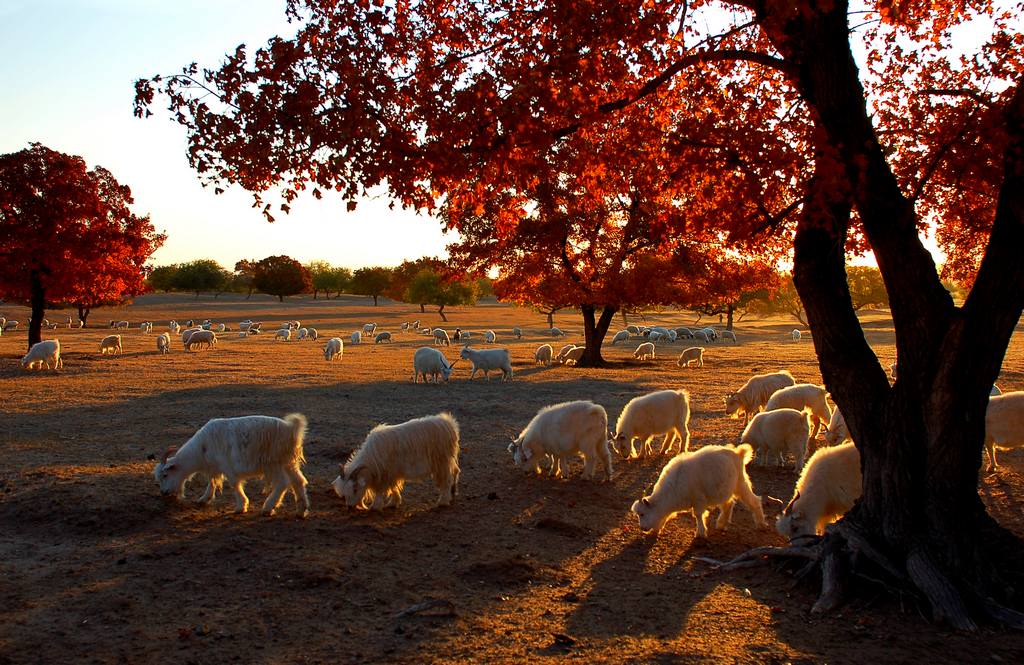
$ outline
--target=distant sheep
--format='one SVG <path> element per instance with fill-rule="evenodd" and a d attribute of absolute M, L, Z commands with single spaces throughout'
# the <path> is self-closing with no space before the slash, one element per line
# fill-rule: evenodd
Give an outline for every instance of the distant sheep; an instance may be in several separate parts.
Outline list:
<path fill-rule="evenodd" d="M 190 328 L 183 331 L 181 337 L 184 349 L 188 349 L 189 341 L 194 334 L 198 332 L 203 332 L 203 328 Z"/>
<path fill-rule="evenodd" d="M 677 334 L 677 338 L 682 339 L 691 339 L 694 337 L 693 333 L 689 328 L 685 327 L 678 327 L 674 329 Z"/>
<path fill-rule="evenodd" d="M 586 350 L 585 346 L 576 346 L 566 353 L 562 360 L 562 364 L 574 366 L 577 365 L 582 358 Z"/>
<path fill-rule="evenodd" d="M 297 320 L 294 320 L 287 323 L 287 327 L 288 327 L 294 330 L 298 330 L 301 326 L 301 322 Z"/>
<path fill-rule="evenodd" d="M 444 355 L 440 350 L 430 347 L 419 347 L 413 355 L 414 371 L 413 381 L 417 383 L 422 374 L 424 383 L 428 383 L 428 375 L 432 378 L 433 382 L 437 384 L 439 375 L 447 383 L 455 363 L 449 363 Z"/>
<path fill-rule="evenodd" d="M 324 349 L 324 354 L 325 360 L 329 362 L 338 359 L 338 360 L 342 359 L 344 347 L 342 339 L 337 337 L 329 339 Z"/>
<path fill-rule="evenodd" d="M 679 356 L 676 364 L 680 367 L 690 367 L 692 363 L 696 362 L 698 367 L 703 367 L 703 357 L 704 347 L 687 347 Z"/>
<path fill-rule="evenodd" d="M 824 387 L 812 384 L 799 383 L 778 390 L 771 396 L 765 406 L 765 410 L 769 411 L 781 408 L 789 408 L 797 410 L 809 410 L 813 418 L 814 429 L 810 439 L 815 438 L 822 427 L 826 427 L 831 420 L 831 410 L 827 402 L 828 393 Z"/>
<path fill-rule="evenodd" d="M 156 337 L 156 347 L 159 353 L 164 354 L 168 353 L 170 349 L 170 332 L 164 332 Z"/>
<path fill-rule="evenodd" d="M 122 329 L 127 330 L 129 327 L 129 322 L 125 320 L 124 320 L 116 322 L 114 328 L 117 329 Z"/>
<path fill-rule="evenodd" d="M 485 343 L 494 343 L 496 340 L 496 335 L 493 330 L 489 330 L 484 332 L 484 339 Z"/>
<path fill-rule="evenodd" d="M 553 327 L 549 329 L 549 334 L 554 337 L 565 337 L 566 333 L 557 327 Z"/>
<path fill-rule="evenodd" d="M 458 423 L 448 412 L 407 421 L 398 425 L 379 425 L 370 432 L 361 446 L 340 469 L 340 474 L 332 483 L 333 488 L 349 507 L 368 507 L 372 510 L 380 510 L 387 506 L 399 507 L 402 501 L 401 494 L 405 481 L 431 478 L 439 492 L 437 504 L 449 506 L 456 494 L 460 471 L 458 459 L 460 449 Z"/>
<path fill-rule="evenodd" d="M 350 344 L 360 344 L 361 342 L 362 336 L 360 331 L 354 331 L 350 337 Z"/>
<path fill-rule="evenodd" d="M 292 329 L 289 327 L 284 327 L 286 328 L 281 328 L 276 331 L 274 339 L 276 340 L 280 339 L 284 341 L 289 341 L 291 338 Z"/>
<path fill-rule="evenodd" d="M 631 335 L 638 336 L 642 334 L 640 328 L 634 325 L 630 325 L 626 327 L 626 331 Z"/>
<path fill-rule="evenodd" d="M 834 446 L 852 438 L 851 437 L 845 419 L 840 411 L 837 407 L 833 412 L 824 437 L 827 445 Z"/>
<path fill-rule="evenodd" d="M 191 351 L 195 348 L 203 347 L 207 348 L 211 348 L 217 344 L 217 338 L 215 333 L 210 330 L 200 330 L 193 333 L 189 338 L 185 345 L 187 350 Z"/>
<path fill-rule="evenodd" d="M 376 334 L 374 338 L 374 344 L 388 343 L 392 343 L 392 333 L 385 331 Z"/>
<path fill-rule="evenodd" d="M 725 396 L 726 414 L 737 419 L 742 412 L 745 424 L 753 415 L 762 409 L 772 395 L 778 390 L 795 384 L 795 380 L 788 371 L 783 370 L 779 372 L 752 376 L 738 391 Z"/>
<path fill-rule="evenodd" d="M 890 376 L 893 381 L 896 381 L 897 377 L 897 362 L 894 362 L 889 365 L 890 372 Z"/>
<path fill-rule="evenodd" d="M 802 334 L 800 330 L 798 329 L 794 329 L 791 334 L 793 342 L 794 341 L 800 341 L 802 338 Z"/>
<path fill-rule="evenodd" d="M 408 322 L 403 322 L 399 328 L 403 331 L 407 331 L 410 327 L 411 324 Z"/>
<path fill-rule="evenodd" d="M 432 333 L 434 340 L 434 345 L 450 346 L 451 341 L 448 334 L 444 329 L 440 328 L 435 328 Z"/>
<path fill-rule="evenodd" d="M 553 347 L 549 344 L 543 344 L 535 351 L 535 362 L 550 366 L 552 363 Z"/>
<path fill-rule="evenodd" d="M 690 409 L 689 394 L 684 390 L 661 390 L 634 398 L 626 404 L 617 422 L 615 433 L 612 438 L 616 449 L 621 456 L 626 459 L 636 456 L 646 457 L 652 453 L 652 441 L 656 436 L 665 435 L 659 454 L 668 454 L 674 449 L 678 452 L 684 452 L 688 450 L 690 435 L 688 427 L 691 413 Z M 640 446 L 639 452 L 634 450 L 634 440 L 639 440 Z"/>
<path fill-rule="evenodd" d="M 219 333 L 223 333 L 228 330 L 227 326 L 221 322 L 217 324 L 212 324 L 209 329 L 215 332 Z"/>
<path fill-rule="evenodd" d="M 651 359 L 655 359 L 655 345 L 650 342 L 644 342 L 639 345 L 634 352 L 633 357 L 640 360 Z"/>
<path fill-rule="evenodd" d="M 563 464 L 571 457 L 582 455 L 584 459 L 583 479 L 592 479 L 595 475 L 597 464 L 600 463 L 606 479 L 610 479 L 613 473 L 611 456 L 607 439 L 607 415 L 603 407 L 588 401 L 573 401 L 543 407 L 508 447 L 517 467 L 524 468 L 534 473 L 540 473 L 540 461 L 549 455 L 554 459 L 548 474 L 554 477 L 561 477 Z"/>
<path fill-rule="evenodd" d="M 171 334 L 175 335 L 179 334 L 180 330 L 180 326 L 177 322 L 173 320 L 169 322 L 169 330 Z"/>
<path fill-rule="evenodd" d="M 117 334 L 109 335 L 103 338 L 100 343 L 100 355 L 113 354 L 121 354 L 122 352 L 121 335 Z"/>
<path fill-rule="evenodd" d="M 791 453 L 795 459 L 795 469 L 801 469 L 807 454 L 811 429 L 810 416 L 807 412 L 788 408 L 782 408 L 759 413 L 751 419 L 741 436 L 741 442 L 749 444 L 761 455 L 761 464 L 766 466 L 769 455 L 777 456 L 778 466 L 782 466 L 784 453 Z"/>
<path fill-rule="evenodd" d="M 31 370 L 37 367 L 41 370 L 44 365 L 48 369 L 59 369 L 63 367 L 63 364 L 60 351 L 60 343 L 58 339 L 53 339 L 49 340 L 44 340 L 32 345 L 26 355 L 21 359 L 20 363 L 23 368 Z"/>
<path fill-rule="evenodd" d="M 628 341 L 630 337 L 630 333 L 626 330 L 621 330 L 615 334 L 611 342 L 613 346 L 619 342 Z"/>
<path fill-rule="evenodd" d="M 638 515 L 640 530 L 659 534 L 669 520 L 679 512 L 690 510 L 696 519 L 696 538 L 707 538 L 707 513 L 711 508 L 720 507 L 720 513 L 716 523 L 716 528 L 723 529 L 731 522 L 734 503 L 737 499 L 749 509 L 756 526 L 765 526 L 765 521 L 760 497 L 754 494 L 745 467 L 752 458 L 751 446 L 741 445 L 735 448 L 711 445 L 694 452 L 678 455 L 663 468 L 651 494 L 634 502 L 630 510 Z"/>
<path fill-rule="evenodd" d="M 19 321 L 15 320 L 8 320 L 4 325 L 4 331 L 16 331 L 20 325 Z"/>
<path fill-rule="evenodd" d="M 862 478 L 859 452 L 852 442 L 829 448 L 821 448 L 812 455 L 797 481 L 793 498 L 785 508 L 776 525 L 777 532 L 791 539 L 806 535 L 822 535 L 827 525 L 844 515 L 862 494 Z"/>
<path fill-rule="evenodd" d="M 236 492 L 236 512 L 245 513 L 250 502 L 244 491 L 244 483 L 248 478 L 261 477 L 270 488 L 270 493 L 262 507 L 263 515 L 272 515 L 285 493 L 291 490 L 296 498 L 299 517 L 308 515 L 310 504 L 306 488 L 307 482 L 300 469 L 304 462 L 303 443 L 307 422 L 302 414 L 289 414 L 282 419 L 259 415 L 212 419 L 196 432 L 179 450 L 169 449 L 153 470 L 163 495 L 174 495 L 183 500 L 185 483 L 194 475 L 203 474 L 209 478 L 209 485 L 198 503 L 205 504 L 211 501 L 225 480 Z"/>
<path fill-rule="evenodd" d="M 560 349 L 558 353 L 554 358 L 554 362 L 560 364 L 564 363 L 565 359 L 570 352 L 577 346 L 571 343 L 565 345 Z"/>
<path fill-rule="evenodd" d="M 995 451 L 997 447 L 1006 449 L 1024 447 L 1024 392 L 1016 391 L 990 397 L 987 408 L 985 420 L 985 440 L 984 444 L 989 456 L 990 464 L 987 471 L 995 471 L 997 467 Z"/>
<path fill-rule="evenodd" d="M 318 338 L 318 333 L 317 329 L 313 328 L 308 328 L 308 339 L 315 342 Z"/>
<path fill-rule="evenodd" d="M 297 329 L 295 339 L 297 341 L 305 339 L 308 335 L 308 329 L 304 327 Z"/>
<path fill-rule="evenodd" d="M 459 337 L 455 338 L 458 341 L 467 341 L 473 338 L 473 333 L 469 331 L 460 331 Z"/>
<path fill-rule="evenodd" d="M 737 340 L 735 332 L 731 330 L 722 330 L 721 333 L 722 340 L 729 339 L 734 343 L 737 343 Z"/>
<path fill-rule="evenodd" d="M 512 330 L 512 335 L 517 339 L 521 339 L 523 332 L 522 334 L 522 329 L 519 327 L 514 327 Z"/>
<path fill-rule="evenodd" d="M 368 323 L 364 324 L 361 331 L 363 335 L 369 337 L 374 335 L 377 327 L 377 323 Z"/>
<path fill-rule="evenodd" d="M 474 378 L 477 371 L 481 369 L 489 382 L 489 371 L 499 369 L 502 373 L 502 381 L 511 380 L 513 376 L 513 372 L 508 349 L 499 348 L 495 349 L 476 350 L 467 345 L 460 351 L 460 358 L 469 360 L 472 364 L 470 380 Z"/>
<path fill-rule="evenodd" d="M 696 330 L 692 332 L 691 337 L 693 339 L 707 343 L 709 343 L 714 340 L 708 335 L 706 331 L 702 330 Z"/>

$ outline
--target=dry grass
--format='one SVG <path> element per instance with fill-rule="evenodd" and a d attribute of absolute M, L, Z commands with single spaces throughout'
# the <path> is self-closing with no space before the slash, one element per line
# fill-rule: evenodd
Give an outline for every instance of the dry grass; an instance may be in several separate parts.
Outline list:
<path fill-rule="evenodd" d="M 611 369 L 536 368 L 531 359 L 546 327 L 542 316 L 507 306 L 485 305 L 451 312 L 448 329 L 495 330 L 512 352 L 516 381 L 467 382 L 468 370 L 459 366 L 450 386 L 410 384 L 412 351 L 427 339 L 397 332 L 400 321 L 438 318 L 401 304 L 369 305 L 364 299 L 277 302 L 149 296 L 122 310 L 97 310 L 93 329 L 58 331 L 67 364 L 62 372 L 24 373 L 18 366 L 25 334 L 0 337 L 0 382 L 4 386 L 0 446 L 0 662 L 182 663 L 187 662 L 435 662 L 553 660 L 575 662 L 886 662 L 1024 660 L 1024 638 L 1000 632 L 969 636 L 948 634 L 927 624 L 916 612 L 868 590 L 838 615 L 815 619 L 806 614 L 815 591 L 769 569 L 709 576 L 695 555 L 725 559 L 756 545 L 782 543 L 773 531 L 754 529 L 744 508 L 737 509 L 731 529 L 694 543 L 692 517 L 680 516 L 656 541 L 641 537 L 627 506 L 657 478 L 661 460 L 617 462 L 612 483 L 583 483 L 578 463 L 564 482 L 524 476 L 513 467 L 504 446 L 543 404 L 584 397 L 606 406 L 613 421 L 629 398 L 653 389 L 686 387 L 693 397 L 693 445 L 733 442 L 741 426 L 722 414 L 722 396 L 755 372 L 789 368 L 799 380 L 820 381 L 811 341 L 791 342 L 792 323 L 782 319 L 738 323 L 739 345 L 707 344 L 704 369 L 681 370 L 673 363 L 682 343 L 649 364 L 631 361 L 633 344 L 608 348 Z M 305 522 L 290 517 L 290 499 L 280 517 L 234 516 L 228 497 L 205 509 L 165 502 L 158 494 L 147 456 L 186 439 L 210 417 L 303 411 L 310 418 L 307 451 L 313 513 Z M 347 511 L 328 486 L 341 462 L 377 422 L 394 422 L 449 409 L 462 425 L 461 492 L 451 509 L 433 508 L 434 488 L 417 482 L 407 487 L 403 509 L 375 515 Z M 169 320 L 208 317 L 231 324 L 248 317 L 264 321 L 265 336 L 245 340 L 226 334 L 214 351 L 185 353 L 176 339 L 168 356 L 156 355 L 153 335 L 124 332 L 124 356 L 101 358 L 97 349 L 108 319 L 153 320 L 159 333 Z M 999 475 L 984 478 L 980 490 L 997 518 L 1021 534 L 1024 453 L 1007 452 Z M 756 492 L 786 499 L 793 488 L 794 471 L 750 467 Z M 894 357 L 891 323 L 883 314 L 865 315 L 868 339 L 887 363 Z M 1024 388 L 1024 335 L 1014 337 L 1000 381 L 1003 390 Z M 319 329 L 321 342 L 273 342 L 274 322 L 296 318 Z M 393 345 L 348 345 L 348 334 L 370 319 L 396 334 Z M 452 601 L 456 616 L 394 618 L 402 609 L 433 597 Z M 321 352 L 325 339 L 336 334 L 347 340 L 342 362 L 325 363 Z M 691 315 L 667 312 L 649 320 L 685 326 Z M 555 325 L 581 334 L 577 317 L 561 312 Z M 5 315 L 27 321 L 27 310 L 6 306 Z M 510 338 L 515 324 L 529 331 L 521 342 Z"/>

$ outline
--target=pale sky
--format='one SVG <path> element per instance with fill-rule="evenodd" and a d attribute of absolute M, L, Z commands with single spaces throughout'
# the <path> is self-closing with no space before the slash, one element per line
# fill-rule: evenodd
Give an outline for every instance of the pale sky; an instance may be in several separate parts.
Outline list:
<path fill-rule="evenodd" d="M 442 235 L 439 222 L 424 215 L 388 207 L 388 198 L 363 201 L 354 213 L 346 213 L 344 204 L 305 196 L 295 202 L 290 215 L 278 214 L 271 225 L 252 206 L 252 195 L 237 187 L 220 196 L 202 187 L 185 159 L 185 132 L 155 105 L 155 116 L 143 121 L 132 116 L 133 82 L 140 77 L 175 73 L 193 60 L 206 67 L 219 65 L 224 54 L 244 42 L 253 49 L 274 34 L 291 35 L 295 31 L 285 20 L 282 0 L 0 0 L 0 154 L 19 151 L 34 140 L 58 151 L 82 156 L 90 166 L 103 165 L 134 192 L 136 214 L 150 214 L 156 228 L 169 236 L 151 261 L 157 265 L 211 257 L 230 269 L 238 259 L 285 254 L 304 262 L 319 258 L 341 266 L 396 265 L 406 258 L 442 255 L 444 246 L 456 238 Z"/>

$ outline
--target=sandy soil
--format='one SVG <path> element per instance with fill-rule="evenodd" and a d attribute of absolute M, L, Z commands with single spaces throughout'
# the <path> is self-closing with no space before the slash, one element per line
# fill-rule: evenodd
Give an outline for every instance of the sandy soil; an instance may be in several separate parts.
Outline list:
<path fill-rule="evenodd" d="M 515 469 L 504 447 L 543 404 L 586 397 L 606 406 L 613 421 L 628 399 L 653 389 L 686 387 L 693 397 L 693 446 L 735 441 L 741 425 L 723 415 L 722 395 L 756 372 L 788 368 L 799 380 L 820 381 L 810 340 L 791 342 L 792 322 L 780 319 L 738 323 L 739 345 L 708 344 L 704 369 L 680 370 L 673 361 L 683 344 L 662 347 L 656 362 L 632 362 L 632 345 L 607 348 L 611 369 L 535 368 L 531 354 L 545 340 L 543 316 L 495 304 L 453 311 L 448 329 L 494 330 L 514 354 L 515 382 L 471 382 L 461 366 L 450 385 L 411 384 L 411 353 L 424 339 L 397 331 L 401 320 L 438 321 L 408 305 L 350 299 L 320 301 L 148 296 L 128 308 L 96 311 L 91 329 L 59 331 L 66 363 L 62 372 L 24 373 L 18 366 L 25 334 L 4 334 L 0 347 L 0 663 L 268 663 L 429 662 L 810 663 L 1024 662 L 1024 636 L 991 628 L 966 636 L 929 625 L 910 599 L 893 598 L 866 584 L 841 612 L 824 618 L 809 615 L 815 583 L 794 584 L 790 572 L 768 566 L 730 574 L 712 573 L 697 557 L 727 559 L 753 546 L 783 543 L 773 531 L 754 528 L 749 513 L 740 506 L 729 529 L 695 543 L 693 518 L 680 516 L 656 539 L 642 537 L 627 507 L 655 481 L 664 460 L 617 461 L 612 483 L 581 482 L 577 463 L 564 481 L 527 477 Z M 209 418 L 257 413 L 279 415 L 298 410 L 310 417 L 306 451 L 313 511 L 307 521 L 292 518 L 290 498 L 279 516 L 234 515 L 230 495 L 205 510 L 161 498 L 147 456 L 184 441 Z M 381 514 L 347 511 L 328 485 L 342 462 L 372 426 L 442 411 L 453 412 L 463 430 L 460 495 L 451 508 L 434 508 L 434 488 L 420 482 L 407 486 L 403 508 Z M 97 347 L 108 319 L 153 320 L 159 333 L 169 320 L 208 317 L 231 325 L 250 316 L 272 331 L 279 320 L 299 319 L 328 336 L 346 337 L 343 362 L 324 363 L 320 344 L 225 335 L 214 351 L 185 353 L 177 339 L 169 356 L 157 356 L 152 335 L 127 332 L 122 357 L 100 357 Z M 980 491 L 997 519 L 1023 536 L 1024 451 L 1003 452 L 1000 473 L 982 478 Z M 792 469 L 750 467 L 756 493 L 788 500 L 795 478 Z M 1024 389 L 1024 334 L 1017 332 L 999 380 L 1003 390 Z M 891 323 L 882 313 L 864 315 L 868 339 L 887 363 L 894 357 Z M 346 336 L 367 320 L 395 333 L 395 344 L 349 346 Z M 451 601 L 453 616 L 395 616 L 404 609 L 431 598 Z M 648 320 L 684 326 L 694 320 L 688 313 L 664 312 Z M 555 324 L 581 336 L 579 319 L 560 312 Z M 5 305 L 0 312 L 26 322 L 27 310 Z M 521 342 L 509 337 L 515 324 L 528 329 Z M 252 482 L 248 494 L 258 503 L 259 482 Z M 770 521 L 780 509 L 766 505 Z"/>

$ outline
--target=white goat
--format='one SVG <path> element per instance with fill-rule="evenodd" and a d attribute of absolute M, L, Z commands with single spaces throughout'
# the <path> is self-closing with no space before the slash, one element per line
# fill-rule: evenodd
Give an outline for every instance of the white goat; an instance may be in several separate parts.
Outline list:
<path fill-rule="evenodd" d="M 489 330 L 484 332 L 484 339 L 485 343 L 494 343 L 496 340 L 496 335 L 493 330 Z"/>
<path fill-rule="evenodd" d="M 535 362 L 544 364 L 550 366 L 552 362 L 553 349 L 550 344 L 543 344 L 535 351 Z"/>
<path fill-rule="evenodd" d="M 522 335 L 522 329 L 519 327 L 513 327 L 512 332 L 513 336 L 517 339 L 521 339 Z"/>
<path fill-rule="evenodd" d="M 364 336 L 373 336 L 375 332 L 377 327 L 376 323 L 368 323 L 364 324 L 361 331 Z"/>
<path fill-rule="evenodd" d="M 200 330 L 193 333 L 185 344 L 187 350 L 191 351 L 194 348 L 205 346 L 205 348 L 211 348 L 217 344 L 217 338 L 215 333 L 210 330 Z"/>
<path fill-rule="evenodd" d="M 120 321 L 116 322 L 114 328 L 117 329 L 123 329 L 127 330 L 129 327 L 129 322 L 125 320 Z"/>
<path fill-rule="evenodd" d="M 285 327 L 277 330 L 274 337 L 275 341 L 279 339 L 286 341 L 288 341 L 291 339 L 291 335 L 292 329 L 289 327 Z"/>
<path fill-rule="evenodd" d="M 618 419 L 615 433 L 612 437 L 616 450 L 625 459 L 637 456 L 643 457 L 652 454 L 652 441 L 656 436 L 664 434 L 664 439 L 660 450 L 660 454 L 669 454 L 675 446 L 676 452 L 684 452 L 688 450 L 690 435 L 688 427 L 691 413 L 690 409 L 689 394 L 684 390 L 661 390 L 634 398 L 627 403 Z M 641 444 L 639 451 L 634 451 L 634 440 L 639 440 Z"/>
<path fill-rule="evenodd" d="M 513 372 L 508 349 L 503 348 L 479 350 L 474 349 L 467 345 L 460 351 L 460 358 L 469 360 L 472 364 L 470 380 L 474 378 L 477 371 L 481 369 L 489 382 L 489 371 L 494 370 L 502 370 L 502 381 L 511 380 L 513 376 Z"/>
<path fill-rule="evenodd" d="M 771 453 L 777 456 L 778 466 L 782 466 L 784 453 L 791 453 L 795 459 L 795 469 L 801 469 L 807 454 L 811 429 L 810 416 L 807 412 L 788 408 L 782 408 L 759 413 L 753 417 L 742 433 L 741 442 L 750 444 L 761 456 L 761 464 L 766 466 L 768 457 Z"/>
<path fill-rule="evenodd" d="M 655 345 L 650 342 L 644 342 L 639 345 L 634 352 L 633 357 L 640 360 L 651 359 L 655 359 Z"/>
<path fill-rule="evenodd" d="M 103 338 L 100 343 L 100 354 L 103 355 L 116 353 L 121 355 L 122 351 L 121 335 L 117 334 L 109 335 Z"/>
<path fill-rule="evenodd" d="M 697 367 L 703 367 L 703 357 L 704 347 L 688 347 L 681 353 L 677 360 L 677 366 L 682 367 L 690 367 L 693 362 L 697 362 Z"/>
<path fill-rule="evenodd" d="M 794 341 L 800 341 L 802 337 L 802 332 L 798 329 L 794 329 L 791 334 L 793 342 Z"/>
<path fill-rule="evenodd" d="M 827 445 L 834 446 L 852 438 L 844 418 L 840 410 L 837 407 L 833 412 L 824 437 Z"/>
<path fill-rule="evenodd" d="M 397 425 L 379 425 L 370 432 L 361 446 L 340 469 L 340 475 L 332 482 L 335 492 L 351 507 L 367 507 L 376 511 L 389 506 L 399 507 L 402 501 L 401 492 L 406 481 L 431 478 L 439 491 L 438 505 L 449 505 L 456 494 L 459 474 L 459 425 L 449 412 L 436 415 L 419 418 Z"/>
<path fill-rule="evenodd" d="M 441 351 L 431 347 L 419 347 L 415 352 L 413 357 L 414 367 L 414 383 L 418 382 L 419 376 L 423 376 L 424 383 L 428 383 L 428 374 L 437 384 L 439 375 L 447 383 L 455 363 L 449 363 Z"/>
<path fill-rule="evenodd" d="M 249 502 L 243 488 L 247 478 L 262 477 L 272 490 L 261 508 L 264 515 L 270 515 L 276 510 L 285 492 L 291 490 L 296 498 L 299 517 L 308 515 L 310 504 L 306 489 L 307 482 L 300 469 L 304 461 L 303 443 L 307 422 L 302 414 L 288 414 L 283 419 L 259 415 L 212 419 L 196 432 L 179 450 L 169 449 L 153 470 L 163 495 L 174 495 L 183 500 L 185 482 L 195 474 L 203 474 L 209 478 L 209 484 L 199 503 L 210 503 L 225 480 L 236 492 L 236 512 L 247 512 Z"/>
<path fill-rule="evenodd" d="M 838 446 L 820 449 L 812 455 L 797 481 L 794 495 L 776 523 L 776 529 L 782 535 L 792 539 L 799 536 L 823 534 L 826 526 L 846 513 L 862 494 L 862 478 L 859 452 L 851 442 Z"/>
<path fill-rule="evenodd" d="M 716 523 L 717 528 L 724 529 L 731 521 L 734 504 L 737 499 L 751 511 L 755 525 L 759 527 L 766 525 L 760 497 L 754 494 L 745 467 L 754 455 L 750 446 L 741 445 L 736 448 L 712 445 L 691 453 L 683 453 L 672 459 L 662 470 L 651 494 L 634 502 L 630 510 L 638 515 L 640 530 L 659 534 L 671 517 L 683 511 L 691 510 L 696 522 L 696 538 L 707 538 L 707 514 L 710 509 L 720 506 L 720 513 Z"/>
<path fill-rule="evenodd" d="M 808 410 L 813 418 L 814 429 L 810 439 L 815 439 L 821 428 L 826 427 L 831 420 L 831 410 L 827 402 L 828 393 L 824 387 L 812 384 L 798 383 L 778 390 L 771 396 L 765 406 L 765 410 L 769 411 L 781 408 L 791 408 L 797 410 Z"/>
<path fill-rule="evenodd" d="M 63 367 L 60 350 L 60 342 L 57 338 L 49 340 L 44 340 L 32 345 L 26 355 L 21 359 L 20 363 L 22 367 L 31 370 L 37 366 L 41 369 L 43 365 L 48 369 L 59 369 Z"/>
<path fill-rule="evenodd" d="M 308 335 L 308 329 L 304 327 L 297 329 L 295 339 L 297 341 L 305 339 Z"/>
<path fill-rule="evenodd" d="M 332 361 L 336 359 L 342 359 L 344 346 L 341 338 L 336 337 L 329 339 L 324 349 L 324 356 L 326 361 Z"/>
<path fill-rule="evenodd" d="M 562 364 L 567 356 L 577 345 L 571 343 L 565 345 L 560 349 L 558 353 L 554 358 L 554 362 Z"/>
<path fill-rule="evenodd" d="M 350 344 L 360 344 L 362 339 L 361 331 L 354 331 L 351 335 L 350 340 Z"/>
<path fill-rule="evenodd" d="M 180 325 L 176 321 L 172 320 L 169 324 L 169 330 L 171 334 L 175 335 L 179 334 L 180 330 Z"/>
<path fill-rule="evenodd" d="M 566 365 L 570 365 L 574 366 L 577 365 L 584 355 L 586 348 L 583 346 L 575 346 L 566 353 L 561 362 Z"/>
<path fill-rule="evenodd" d="M 566 333 L 557 327 L 553 327 L 549 329 L 549 334 L 554 337 L 565 337 Z"/>
<path fill-rule="evenodd" d="M 734 418 L 738 418 L 740 413 L 744 413 L 744 423 L 748 422 L 753 415 L 762 409 L 773 393 L 782 388 L 793 385 L 795 381 L 788 371 L 783 370 L 779 372 L 753 376 L 737 391 L 725 397 L 726 409 L 726 414 Z"/>
<path fill-rule="evenodd" d="M 319 335 L 317 329 L 313 328 L 308 328 L 308 338 L 312 341 L 316 341 Z"/>
<path fill-rule="evenodd" d="M 435 328 L 432 332 L 435 346 L 436 345 L 450 346 L 450 339 L 448 333 L 444 329 L 440 328 Z"/>
<path fill-rule="evenodd" d="M 592 479 L 595 475 L 597 462 L 601 463 L 606 478 L 610 479 L 613 472 L 611 456 L 607 439 L 607 415 L 604 408 L 589 401 L 573 401 L 543 407 L 508 447 L 516 466 L 536 473 L 540 473 L 540 461 L 549 454 L 553 459 L 549 472 L 550 476 L 561 477 L 563 463 L 567 463 L 568 458 L 582 455 L 584 459 L 583 479 Z"/>
<path fill-rule="evenodd" d="M 374 338 L 374 344 L 387 343 L 392 343 L 392 334 L 386 331 L 382 331 L 384 332 L 377 333 Z"/>
<path fill-rule="evenodd" d="M 616 333 L 611 341 L 611 345 L 614 345 L 622 341 L 628 341 L 630 337 L 630 333 L 626 330 L 621 330 Z"/>
<path fill-rule="evenodd" d="M 737 340 L 735 332 L 731 330 L 722 330 L 721 335 L 722 339 L 731 339 L 732 343 L 737 343 Z"/>
<path fill-rule="evenodd" d="M 170 349 L 170 332 L 164 332 L 156 337 L 156 349 L 162 354 L 168 353 Z"/>
<path fill-rule="evenodd" d="M 990 464 L 987 471 L 994 471 L 997 467 L 995 451 L 996 447 L 1007 449 L 1020 447 L 1024 446 L 1024 392 L 1016 391 L 990 397 L 985 418 L 985 440 L 984 444 L 989 456 Z"/>

